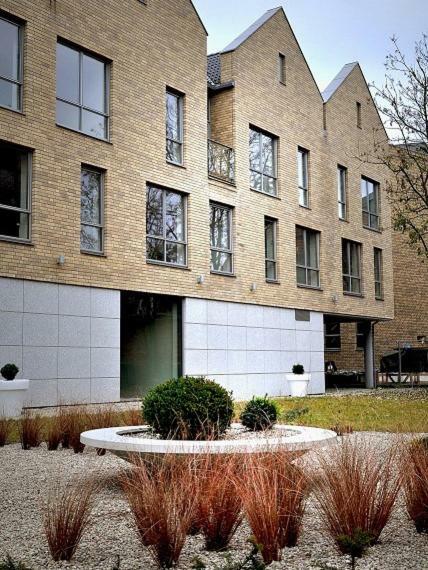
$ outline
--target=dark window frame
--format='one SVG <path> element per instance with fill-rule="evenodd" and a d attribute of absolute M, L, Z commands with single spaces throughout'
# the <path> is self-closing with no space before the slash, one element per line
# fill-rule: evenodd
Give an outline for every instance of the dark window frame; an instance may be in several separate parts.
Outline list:
<path fill-rule="evenodd" d="M 380 203 L 380 184 L 372 179 L 362 175 L 360 183 L 360 189 L 362 209 L 362 219 L 363 227 L 370 230 L 380 232 L 380 218 L 381 214 Z M 374 202 L 369 202 L 368 195 L 369 197 L 368 188 L 369 184 L 373 185 L 375 200 L 374 198 L 375 210 L 370 210 L 370 204 Z M 367 208 L 364 208 L 364 198 L 366 198 Z M 367 216 L 368 223 L 364 223 L 364 217 Z M 372 224 L 372 217 L 377 222 Z M 363 192 L 363 185 L 364 183 L 365 195 Z"/>
<path fill-rule="evenodd" d="M 324 327 L 324 346 L 325 352 L 336 352 L 341 351 L 341 323 L 337 321 L 331 321 L 329 322 L 325 322 Z M 328 339 L 336 339 L 337 346 L 328 346 Z M 338 332 L 333 332 L 329 331 L 329 327 L 334 327 L 338 327 Z"/>
<path fill-rule="evenodd" d="M 278 219 L 266 216 L 264 218 L 264 229 L 265 237 L 264 241 L 265 247 L 265 277 L 267 282 L 278 282 L 278 268 L 277 253 L 277 249 Z M 274 255 L 272 259 L 267 256 L 267 251 L 266 228 L 267 224 L 272 224 L 273 240 L 273 251 Z M 268 264 L 272 264 L 274 271 L 274 277 L 268 277 Z"/>
<path fill-rule="evenodd" d="M 230 248 L 223 248 L 212 245 L 211 238 L 212 234 L 210 221 L 210 272 L 214 274 L 234 276 L 234 259 L 233 236 L 233 207 L 231 206 L 214 201 L 210 201 L 209 205 L 210 207 L 210 220 L 212 211 L 215 208 L 223 210 L 227 212 L 228 228 L 228 236 Z M 230 256 L 230 261 L 231 271 L 222 271 L 217 269 L 213 269 L 212 262 L 212 252 L 224 253 Z"/>
<path fill-rule="evenodd" d="M 286 75 L 287 77 L 286 68 L 286 56 L 281 52 L 279 52 L 278 57 L 278 78 L 279 82 L 283 85 L 286 85 Z"/>
<path fill-rule="evenodd" d="M 296 281 L 298 286 L 313 289 L 321 289 L 320 268 L 320 246 L 321 232 L 313 229 L 297 225 L 296 226 Z M 316 238 L 316 256 L 317 266 L 308 265 L 307 258 L 307 245 L 308 233 Z M 298 229 L 303 230 L 303 245 L 305 261 L 304 265 L 297 263 L 297 258 L 298 254 L 297 247 L 297 233 Z M 310 285 L 308 277 L 310 271 L 316 273 L 318 285 Z M 302 269 L 305 270 L 305 284 L 298 281 L 298 269 Z"/>
<path fill-rule="evenodd" d="M 344 221 L 348 221 L 348 198 L 347 194 L 348 190 L 348 169 L 342 165 L 338 164 L 337 169 L 337 190 L 338 212 L 339 219 Z"/>
<path fill-rule="evenodd" d="M 168 164 L 180 166 L 184 166 L 184 102 L 185 94 L 178 91 L 168 86 L 167 85 L 165 93 L 165 108 L 166 116 L 165 114 L 166 137 L 166 149 L 169 141 L 180 146 L 180 161 L 176 161 L 168 158 L 168 154 L 166 151 L 166 160 Z M 168 132 L 167 127 L 168 123 L 167 104 L 168 95 L 175 97 L 178 102 L 178 129 L 179 139 L 168 137 Z"/>
<path fill-rule="evenodd" d="M 342 238 L 342 273 L 343 293 L 347 295 L 356 296 L 363 296 L 362 277 L 362 243 L 351 240 Z M 358 263 L 358 275 L 352 272 L 352 252 L 351 250 L 353 246 L 357 247 L 358 257 L 357 255 Z M 344 272 L 344 263 L 345 248 L 346 250 L 346 255 L 349 272 L 347 273 Z M 355 281 L 359 284 L 358 291 L 353 291 L 352 283 Z M 345 279 L 347 279 L 349 284 L 349 288 L 345 289 Z"/>
<path fill-rule="evenodd" d="M 310 208 L 310 194 L 309 171 L 310 151 L 304 147 L 298 146 L 297 153 L 298 184 L 299 196 L 299 206 L 306 208 Z M 302 166 L 302 170 L 300 170 L 300 166 Z M 302 183 L 300 180 L 301 177 Z"/>
<path fill-rule="evenodd" d="M 84 170 L 100 175 L 100 200 L 99 198 L 100 209 L 99 216 L 100 220 L 99 224 L 90 223 L 81 221 L 81 228 L 84 226 L 95 227 L 100 230 L 100 236 L 101 246 L 99 250 L 93 250 L 82 247 L 82 242 L 80 242 L 80 249 L 81 253 L 96 255 L 104 255 L 105 249 L 105 177 L 106 171 L 96 167 L 82 163 L 81 168 L 81 177 Z"/>
<path fill-rule="evenodd" d="M 249 126 L 250 136 L 252 131 L 253 132 L 258 134 L 259 140 L 260 164 L 262 165 L 263 159 L 263 147 L 262 142 L 263 136 L 272 140 L 272 153 L 273 175 L 266 174 L 262 166 L 260 170 L 251 167 L 251 159 L 249 166 L 250 174 L 254 173 L 261 176 L 261 189 L 256 188 L 251 185 L 251 175 L 250 178 L 250 186 L 251 190 L 258 192 L 267 196 L 278 198 L 278 137 L 270 133 L 251 124 Z M 263 190 L 264 186 L 264 179 L 266 178 L 273 181 L 274 192 L 270 193 Z"/>
<path fill-rule="evenodd" d="M 375 246 L 373 250 L 374 260 L 374 276 L 375 298 L 377 300 L 384 300 L 383 271 L 383 250 Z M 377 260 L 379 260 L 379 268 L 377 265 Z M 377 271 L 380 273 L 377 275 Z"/>
<path fill-rule="evenodd" d="M 16 85 L 18 90 L 18 107 L 13 107 L 0 104 L 0 107 L 4 109 L 22 113 L 23 109 L 23 94 L 24 72 L 24 32 L 25 22 L 0 10 L 0 19 L 18 28 L 18 79 L 14 79 L 6 76 L 0 75 L 0 80 Z"/>

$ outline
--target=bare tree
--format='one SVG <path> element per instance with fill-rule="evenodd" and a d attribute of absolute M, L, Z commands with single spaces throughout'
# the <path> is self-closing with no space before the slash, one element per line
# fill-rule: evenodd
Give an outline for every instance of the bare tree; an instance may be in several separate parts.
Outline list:
<path fill-rule="evenodd" d="M 386 79 L 383 87 L 374 87 L 376 100 L 380 113 L 386 118 L 386 126 L 392 137 L 391 145 L 377 144 L 376 149 L 377 159 L 388 168 L 391 174 L 387 187 L 392 207 L 394 228 L 407 236 L 409 242 L 423 258 L 428 258 L 428 36 L 424 35 L 415 45 L 414 57 L 410 62 L 399 47 L 397 38 L 392 38 L 394 49 L 387 57 L 385 65 L 386 69 Z"/>

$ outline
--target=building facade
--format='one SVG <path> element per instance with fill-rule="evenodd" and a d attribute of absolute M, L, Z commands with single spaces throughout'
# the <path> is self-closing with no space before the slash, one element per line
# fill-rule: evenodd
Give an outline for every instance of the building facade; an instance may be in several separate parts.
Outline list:
<path fill-rule="evenodd" d="M 386 172 L 378 165 L 362 163 L 360 154 L 371 149 L 374 136 L 386 143 L 386 136 L 358 63 L 345 66 L 325 92 L 321 95 L 282 8 L 269 11 L 219 54 L 206 57 L 206 31 L 190 0 L 131 0 L 119 11 L 115 0 L 54 0 L 0 0 L 0 205 L 0 363 L 17 362 L 22 377 L 30 378 L 29 407 L 80 402 L 109 402 L 140 395 L 152 385 L 177 374 L 206 375 L 219 381 L 241 399 L 256 394 L 287 395 L 285 374 L 298 361 L 311 373 L 310 393 L 324 392 L 324 322 L 331 318 L 362 322 L 368 381 L 373 369 L 372 323 L 393 318 L 393 283 L 389 205 L 384 195 Z"/>

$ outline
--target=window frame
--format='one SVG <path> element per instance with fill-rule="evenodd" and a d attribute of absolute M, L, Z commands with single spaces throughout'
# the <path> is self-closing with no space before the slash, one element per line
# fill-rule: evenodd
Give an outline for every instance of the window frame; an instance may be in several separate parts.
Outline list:
<path fill-rule="evenodd" d="M 296 224 L 296 282 L 298 287 L 314 289 L 318 290 L 321 289 L 320 268 L 320 236 L 321 232 L 308 228 Z M 316 239 L 317 267 L 307 265 L 307 236 L 308 232 L 314 235 Z M 298 253 L 297 246 L 297 233 L 298 229 L 303 230 L 303 244 L 305 261 L 304 265 L 297 263 L 297 257 Z M 318 284 L 315 286 L 308 283 L 308 271 L 315 271 L 317 275 L 318 279 Z M 305 283 L 300 283 L 298 280 L 298 269 L 305 269 Z"/>
<path fill-rule="evenodd" d="M 346 221 L 348 220 L 348 195 L 347 197 L 348 189 L 348 169 L 338 163 L 337 168 L 337 191 L 338 213 L 339 220 Z M 343 215 L 340 214 L 343 212 Z"/>
<path fill-rule="evenodd" d="M 283 84 L 281 85 L 286 85 L 286 56 L 281 52 L 279 52 L 278 57 L 278 77 L 279 83 Z"/>
<path fill-rule="evenodd" d="M 360 189 L 362 212 L 362 224 L 364 228 L 372 231 L 381 232 L 380 225 L 381 210 L 380 205 L 380 184 L 372 179 L 365 176 L 361 176 L 360 185 Z M 374 211 L 370 211 L 370 202 L 368 199 L 368 185 L 369 183 L 373 185 L 374 191 L 376 210 Z M 373 226 L 371 222 L 373 216 L 377 221 L 377 227 Z M 364 198 L 367 198 L 368 209 L 364 209 Z M 364 214 L 366 214 L 368 219 L 368 225 L 364 223 Z M 366 191 L 366 195 L 363 195 L 363 181 L 364 183 L 364 187 Z"/>
<path fill-rule="evenodd" d="M 100 216 L 100 224 L 94 224 L 80 221 L 80 227 L 85 226 L 95 227 L 100 229 L 100 234 L 101 246 L 100 250 L 93 250 L 82 248 L 82 245 L 80 241 L 80 249 L 81 253 L 98 256 L 105 256 L 105 215 L 104 211 L 105 207 L 105 170 L 83 163 L 81 165 L 81 175 L 84 170 L 90 172 L 98 174 L 100 177 Z"/>
<path fill-rule="evenodd" d="M 212 245 L 211 240 L 211 222 L 210 225 L 210 273 L 214 274 L 232 276 L 234 275 L 234 259 L 233 236 L 233 207 L 231 206 L 214 201 L 210 201 L 210 220 L 212 208 L 216 208 L 221 209 L 227 211 L 228 224 L 230 249 L 224 248 L 220 248 Z M 211 254 L 213 251 L 230 255 L 231 265 L 231 270 L 230 272 L 218 270 L 212 268 L 212 259 Z"/>
<path fill-rule="evenodd" d="M 355 324 L 355 350 L 360 351 L 364 351 L 365 349 L 365 337 L 366 333 L 365 331 L 361 332 L 359 330 L 359 326 L 364 325 L 366 324 L 362 321 L 357 321 Z M 360 341 L 362 338 L 363 342 L 361 343 Z"/>
<path fill-rule="evenodd" d="M 362 269 L 362 244 L 356 241 L 342 238 L 342 284 L 343 294 L 352 296 L 363 297 Z M 358 276 L 351 274 L 351 261 L 352 257 L 351 252 L 351 246 L 353 245 L 357 246 L 358 256 L 358 268 L 359 272 Z M 343 249 L 346 245 L 346 250 L 347 262 L 349 270 L 349 273 L 344 273 L 343 263 L 344 249 Z M 355 279 L 359 284 L 359 292 L 352 291 L 352 284 Z M 345 277 L 349 279 L 349 289 L 345 290 L 344 285 L 344 279 Z"/>
<path fill-rule="evenodd" d="M 381 248 L 375 247 L 373 248 L 374 262 L 374 276 L 375 300 L 384 300 L 383 272 L 383 251 Z M 379 267 L 377 268 L 377 256 L 379 260 Z M 379 270 L 379 277 L 377 280 L 377 269 Z M 379 289 L 379 293 L 377 292 Z"/>
<path fill-rule="evenodd" d="M 27 194 L 27 208 L 19 208 L 0 204 L 0 210 L 4 210 L 27 215 L 28 233 L 28 238 L 22 238 L 0 234 L 0 241 L 13 242 L 13 243 L 32 244 L 32 183 L 33 161 L 33 151 L 30 149 L 16 145 L 4 142 L 0 143 L 0 148 L 5 147 L 13 148 L 19 152 L 25 153 L 27 157 L 27 182 L 26 186 Z"/>
<path fill-rule="evenodd" d="M 253 172 L 261 176 L 261 189 L 257 189 L 251 185 L 251 174 L 250 177 L 250 189 L 270 197 L 278 198 L 278 172 L 277 168 L 278 158 L 278 137 L 251 124 L 249 126 L 249 134 L 250 136 L 252 131 L 258 134 L 259 141 L 260 163 L 262 163 L 263 153 L 262 137 L 264 136 L 272 140 L 273 148 L 272 158 L 273 166 L 273 175 L 265 174 L 262 169 L 261 171 L 251 168 L 250 152 L 249 155 L 249 166 L 250 174 Z M 271 194 L 263 190 L 264 186 L 264 177 L 273 180 L 275 192 Z"/>
<path fill-rule="evenodd" d="M 278 219 L 266 216 L 264 218 L 264 231 L 265 261 L 265 276 L 266 282 L 271 283 L 277 283 L 278 281 L 277 243 Z M 273 241 L 273 250 L 274 254 L 273 258 L 268 258 L 266 254 L 267 247 L 266 234 L 266 227 L 267 223 L 272 223 Z M 269 279 L 267 269 L 268 263 L 273 264 L 274 272 L 274 277 Z"/>
<path fill-rule="evenodd" d="M 18 80 L 15 80 L 10 77 L 0 75 L 0 79 L 11 84 L 17 85 L 18 89 L 18 106 L 15 108 L 0 104 L 0 108 L 20 113 L 23 113 L 23 90 L 24 68 L 24 29 L 25 23 L 22 21 L 6 13 L 0 11 L 0 20 L 2 20 L 17 27 L 18 31 Z"/>
<path fill-rule="evenodd" d="M 145 220 L 146 226 L 146 261 L 148 264 L 161 265 L 177 268 L 186 269 L 188 266 L 188 243 L 187 220 L 187 214 L 188 196 L 187 194 L 177 190 L 148 182 L 146 185 L 146 216 Z M 168 240 L 166 237 L 166 204 L 165 195 L 167 192 L 179 195 L 182 197 L 183 203 L 183 226 L 184 240 Z M 162 191 L 162 236 L 155 235 L 147 233 L 147 192 L 151 187 Z M 169 243 L 184 245 L 184 255 L 185 259 L 183 264 L 175 263 L 166 260 L 166 244 Z M 164 245 L 163 252 L 164 260 L 158 260 L 149 258 L 147 245 L 149 239 L 162 240 Z"/>
<path fill-rule="evenodd" d="M 325 352 L 338 352 L 342 350 L 341 341 L 342 340 L 341 333 L 342 333 L 341 329 L 341 325 L 340 321 L 328 321 L 324 323 L 324 348 Z M 338 338 L 338 347 L 327 347 L 327 338 Z M 328 327 L 333 325 L 338 327 L 338 332 L 333 333 L 328 331 Z"/>
<path fill-rule="evenodd" d="M 184 99 L 185 95 L 182 93 L 172 88 L 167 86 L 165 92 L 165 127 L 167 127 L 167 122 L 168 118 L 167 111 L 167 101 L 168 95 L 174 96 L 178 101 L 178 115 L 179 127 L 178 129 L 180 140 L 173 139 L 167 136 L 167 128 L 166 131 L 166 147 L 169 140 L 175 144 L 180 145 L 181 157 L 181 161 L 179 162 L 169 159 L 166 155 L 166 162 L 173 165 L 180 166 L 184 166 Z"/>
<path fill-rule="evenodd" d="M 300 206 L 304 208 L 310 209 L 309 174 L 309 150 L 305 149 L 304 147 L 298 146 L 297 151 L 297 163 L 298 183 L 299 197 L 298 201 Z M 302 174 L 302 180 L 306 180 L 306 185 L 300 185 L 300 177 Z M 303 169 L 300 173 L 300 162 L 299 157 L 302 156 L 302 163 Z M 306 202 L 302 204 L 301 196 L 306 197 Z"/>
<path fill-rule="evenodd" d="M 111 71 L 111 61 L 80 46 L 66 40 L 60 37 L 57 37 L 56 47 L 60 44 L 68 48 L 77 52 L 79 57 L 79 104 L 64 98 L 58 96 L 56 91 L 55 100 L 72 106 L 79 110 L 79 129 L 65 125 L 58 121 L 58 113 L 56 108 L 56 125 L 61 127 L 94 139 L 103 141 L 110 142 L 110 93 Z M 83 105 L 83 84 L 82 80 L 83 60 L 83 56 L 86 56 L 105 64 L 104 91 L 104 103 L 106 111 L 103 113 L 90 107 Z M 100 137 L 93 135 L 82 130 L 82 118 L 84 110 L 102 117 L 106 122 L 106 137 Z M 58 83 L 58 75 L 56 72 L 56 90 Z"/>
<path fill-rule="evenodd" d="M 361 103 L 357 101 L 356 104 L 356 118 L 357 126 L 360 130 L 362 127 L 362 107 Z"/>

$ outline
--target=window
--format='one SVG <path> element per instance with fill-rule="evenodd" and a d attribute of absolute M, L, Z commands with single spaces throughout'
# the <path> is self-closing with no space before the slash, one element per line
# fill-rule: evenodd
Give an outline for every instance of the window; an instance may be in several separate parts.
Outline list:
<path fill-rule="evenodd" d="M 356 103 L 356 108 L 357 126 L 358 128 L 362 128 L 362 122 L 361 107 L 361 103 L 357 102 Z"/>
<path fill-rule="evenodd" d="M 276 161 L 276 139 L 272 136 L 266 133 L 250 128 L 249 142 L 250 176 L 250 187 L 255 190 L 271 195 L 277 196 Z"/>
<path fill-rule="evenodd" d="M 183 96 L 168 90 L 166 93 L 166 158 L 168 162 L 181 165 L 183 162 Z"/>
<path fill-rule="evenodd" d="M 324 333 L 325 351 L 334 351 L 341 350 L 341 329 L 340 322 L 330 321 L 332 322 L 326 322 L 324 326 Z"/>
<path fill-rule="evenodd" d="M 357 322 L 356 325 L 356 349 L 359 350 L 365 349 L 366 330 L 367 326 L 366 323 L 362 322 Z"/>
<path fill-rule="evenodd" d="M 30 240 L 31 191 L 31 154 L 27 151 L 8 145 L 0 145 L 0 237 L 21 240 Z"/>
<path fill-rule="evenodd" d="M 286 60 L 285 56 L 281 53 L 279 53 L 278 60 L 278 75 L 280 83 L 286 84 Z"/>
<path fill-rule="evenodd" d="M 338 204 L 338 215 L 340 219 L 345 220 L 347 219 L 347 168 L 340 166 L 338 166 L 337 171 L 337 182 Z"/>
<path fill-rule="evenodd" d="M 210 203 L 210 235 L 211 257 L 211 271 L 220 273 L 233 274 L 232 236 L 232 210 L 230 207 L 214 203 Z"/>
<path fill-rule="evenodd" d="M 153 262 L 157 262 L 166 263 L 179 266 L 185 266 L 187 262 L 187 255 L 185 211 L 186 207 L 186 199 L 184 195 L 170 190 L 148 185 L 147 190 L 147 209 L 146 222 L 147 244 L 147 259 Z"/>
<path fill-rule="evenodd" d="M 82 251 L 93 253 L 102 253 L 104 245 L 103 232 L 103 172 L 88 167 L 82 167 L 81 174 L 81 231 L 80 246 Z"/>
<path fill-rule="evenodd" d="M 271 281 L 276 281 L 277 279 L 276 243 L 277 225 L 277 220 L 271 218 L 265 217 L 265 270 L 266 280 Z"/>
<path fill-rule="evenodd" d="M 361 294 L 361 272 L 360 268 L 361 262 L 361 244 L 356 242 L 343 239 L 342 242 L 342 262 L 343 284 L 343 291 L 346 293 L 357 294 Z"/>
<path fill-rule="evenodd" d="M 93 137 L 104 139 L 108 139 L 108 64 L 100 59 L 80 50 L 58 42 L 57 47 L 57 97 L 56 120 L 59 125 L 84 133 Z"/>
<path fill-rule="evenodd" d="M 309 154 L 307 150 L 298 147 L 298 174 L 299 196 L 299 205 L 306 207 L 309 207 L 309 201 L 308 178 L 308 156 Z"/>
<path fill-rule="evenodd" d="M 375 294 L 375 299 L 383 299 L 383 267 L 382 254 L 382 250 L 378 248 L 374 248 L 374 272 Z"/>
<path fill-rule="evenodd" d="M 296 257 L 297 283 L 300 285 L 317 288 L 320 287 L 319 252 L 319 232 L 296 226 Z"/>
<path fill-rule="evenodd" d="M 6 19 L 0 16 L 0 106 L 16 110 L 21 110 L 22 106 L 21 98 L 22 82 L 22 26 L 12 21 Z"/>
<path fill-rule="evenodd" d="M 306 322 L 310 322 L 310 311 L 307 310 L 295 309 L 295 321 Z"/>
<path fill-rule="evenodd" d="M 362 212 L 362 216 L 363 226 L 375 230 L 379 230 L 379 185 L 375 182 L 363 177 L 361 180 Z"/>

